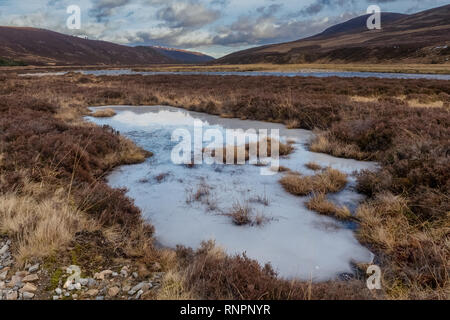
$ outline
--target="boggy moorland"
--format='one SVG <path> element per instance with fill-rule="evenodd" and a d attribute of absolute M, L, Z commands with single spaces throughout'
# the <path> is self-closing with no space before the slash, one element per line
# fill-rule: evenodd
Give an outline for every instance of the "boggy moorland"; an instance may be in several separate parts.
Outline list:
<path fill-rule="evenodd" d="M 99 271 L 129 264 L 142 278 L 157 272 L 165 272 L 160 285 L 144 297 L 150 299 L 204 298 L 211 299 L 360 299 L 382 298 L 403 299 L 448 299 L 449 223 L 450 153 L 450 85 L 449 81 L 345 78 L 315 78 L 183 76 L 179 75 L 97 77 L 71 73 L 60 77 L 26 78 L 10 74 L 0 76 L 0 193 L 0 233 L 10 238 L 17 271 L 27 263 L 38 261 L 45 267 L 39 283 L 37 297 L 48 298 L 61 280 L 61 268 L 73 264 L 79 265 L 87 276 Z M 143 162 L 151 154 L 142 150 L 110 128 L 98 127 L 83 121 L 82 116 L 88 114 L 87 106 L 106 105 L 153 105 L 157 104 L 175 106 L 222 116 L 284 123 L 289 127 L 315 130 L 317 137 L 309 146 L 312 151 L 328 153 L 335 156 L 377 161 L 381 168 L 377 173 L 363 172 L 358 176 L 358 190 L 369 197 L 358 209 L 354 218 L 360 224 L 356 231 L 358 239 L 376 255 L 376 262 L 383 271 L 383 291 L 371 292 L 366 288 L 364 265 L 353 279 L 314 283 L 279 279 L 269 266 L 262 266 L 245 256 L 227 256 L 210 242 L 197 251 L 180 247 L 176 250 L 159 249 L 152 242 L 152 227 L 143 221 L 139 210 L 122 190 L 110 189 L 102 178 L 118 165 Z M 311 199 L 310 207 L 317 207 Z"/>

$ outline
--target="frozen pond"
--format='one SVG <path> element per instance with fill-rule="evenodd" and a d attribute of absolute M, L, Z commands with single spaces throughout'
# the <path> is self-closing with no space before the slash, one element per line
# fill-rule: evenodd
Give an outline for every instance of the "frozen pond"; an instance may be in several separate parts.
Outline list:
<path fill-rule="evenodd" d="M 280 129 L 280 141 L 294 142 L 295 152 L 279 160 L 281 165 L 308 175 L 315 174 L 304 165 L 313 161 L 325 167 L 330 166 L 352 175 L 354 171 L 377 168 L 374 163 L 342 159 L 307 151 L 305 145 L 312 137 L 312 132 L 298 129 L 288 130 L 283 125 L 254 121 L 230 119 L 163 106 L 139 107 L 113 107 L 118 114 L 111 118 L 86 118 L 100 125 L 109 125 L 134 141 L 142 147 L 154 153 L 145 163 L 120 167 L 108 176 L 108 183 L 114 187 L 127 187 L 129 195 L 142 210 L 143 214 L 156 229 L 155 239 L 163 246 L 174 247 L 179 244 L 197 249 L 203 241 L 213 239 L 230 254 L 245 252 L 248 257 L 258 260 L 261 264 L 270 263 L 282 277 L 319 281 L 331 279 L 342 273 L 352 273 L 351 262 L 371 262 L 373 256 L 370 251 L 358 243 L 350 226 L 328 217 L 321 216 L 305 208 L 304 202 L 309 198 L 293 196 L 284 191 L 278 181 L 283 174 L 261 175 L 262 167 L 248 164 L 243 165 L 203 164 L 192 167 L 174 164 L 171 160 L 171 152 L 178 143 L 171 140 L 174 129 L 185 128 L 191 133 L 194 129 L 194 121 L 200 120 L 204 129 L 215 128 L 223 131 L 227 129 Z M 253 211 L 265 219 L 263 225 L 239 226 L 233 224 L 231 217 L 226 215 L 235 203 L 248 204 Z M 355 180 L 350 176 L 350 182 L 344 191 L 332 196 L 333 201 L 354 208 L 363 197 L 353 191 Z M 196 202 L 193 196 L 201 188 L 207 188 L 209 193 Z"/>
<path fill-rule="evenodd" d="M 291 77 L 306 77 L 310 76 L 317 77 L 353 77 L 370 78 L 368 77 L 395 79 L 427 79 L 450 80 L 450 75 L 436 74 L 418 74 L 396 73 L 366 72 L 334 71 L 306 70 L 297 72 L 274 72 L 266 71 L 262 72 L 256 71 L 234 72 L 148 72 L 134 71 L 130 69 L 119 69 L 117 70 L 80 70 L 76 71 L 87 75 L 104 76 L 135 75 L 205 75 L 228 76 L 268 76 Z M 23 74 L 20 76 L 43 76 L 52 75 L 54 76 L 66 74 L 68 72 L 58 72 L 56 73 L 33 73 Z"/>

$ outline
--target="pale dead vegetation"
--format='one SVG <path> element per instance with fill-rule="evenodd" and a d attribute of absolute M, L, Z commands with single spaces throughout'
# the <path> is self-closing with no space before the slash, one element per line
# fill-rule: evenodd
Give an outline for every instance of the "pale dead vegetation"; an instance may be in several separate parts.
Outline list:
<path fill-rule="evenodd" d="M 448 227 L 448 222 L 439 222 L 440 226 L 415 225 L 410 223 L 407 217 L 411 217 L 412 213 L 405 198 L 387 192 L 378 195 L 374 199 L 363 204 L 357 209 L 356 216 L 360 222 L 360 227 L 357 231 L 357 236 L 362 243 L 370 244 L 376 251 L 381 253 L 381 257 L 385 260 L 385 266 L 383 272 L 383 285 L 386 289 L 388 296 L 393 299 L 448 299 L 448 291 L 450 287 L 447 258 L 449 254 Z M 419 254 L 413 254 L 411 250 L 418 250 Z M 406 262 L 410 263 L 409 267 Z"/>
<path fill-rule="evenodd" d="M 120 149 L 115 152 L 110 154 L 106 157 L 103 160 L 105 164 L 114 164 L 118 163 L 125 164 L 133 164 L 140 163 L 144 162 L 146 158 L 151 157 L 153 154 L 150 152 L 143 149 L 139 147 L 130 140 L 120 135 Z"/>
<path fill-rule="evenodd" d="M 318 171 L 322 169 L 322 167 L 318 164 L 314 162 L 310 162 L 306 164 L 305 163 L 305 167 L 309 169 L 314 171 Z"/>
<path fill-rule="evenodd" d="M 412 100 L 408 100 L 407 102 L 410 107 L 421 108 L 443 108 L 444 106 L 444 102 L 442 101 L 424 102 L 422 102 L 416 99 L 410 99 Z"/>
<path fill-rule="evenodd" d="M 347 220 L 352 218 L 352 215 L 350 211 L 347 207 L 339 207 L 327 199 L 326 194 L 322 193 L 316 193 L 307 201 L 306 205 L 308 209 L 318 212 L 320 214 L 335 217 L 341 220 Z"/>
<path fill-rule="evenodd" d="M 259 212 L 255 212 L 254 208 L 251 207 L 249 203 L 251 200 L 240 203 L 240 201 L 235 201 L 232 207 L 227 214 L 225 213 L 226 216 L 231 216 L 233 224 L 239 226 L 243 226 L 247 225 L 252 226 L 260 226 L 270 220 L 263 213 Z M 268 201 L 268 199 L 262 199 L 262 204 L 269 203 L 263 201 Z"/>
<path fill-rule="evenodd" d="M 324 153 L 332 155 L 337 157 L 348 158 L 353 158 L 359 160 L 366 160 L 369 155 L 361 151 L 356 145 L 348 144 L 344 144 L 336 140 L 329 137 L 323 133 L 319 133 L 310 145 L 310 151 L 320 153 Z"/>
<path fill-rule="evenodd" d="M 15 251 L 15 257 L 19 263 L 23 263 L 30 258 L 42 258 L 50 255 L 59 250 L 62 250 L 73 238 L 76 232 L 83 230 L 92 230 L 96 228 L 97 224 L 71 205 L 65 197 L 61 194 L 56 194 L 39 201 L 34 197 L 30 195 L 21 195 L 14 193 L 0 195 L 0 232 L 6 234 L 15 240 L 15 244 L 17 247 Z"/>
<path fill-rule="evenodd" d="M 347 176 L 343 173 L 335 169 L 328 168 L 317 174 L 312 176 L 303 176 L 298 173 L 289 173 L 280 180 L 281 184 L 286 191 L 294 195 L 301 196 L 305 196 L 313 192 L 334 193 L 341 191 L 347 185 Z"/>
<path fill-rule="evenodd" d="M 372 102 L 376 102 L 378 101 L 378 97 L 368 96 L 353 96 L 349 98 L 355 102 L 360 102 L 365 103 Z"/>
<path fill-rule="evenodd" d="M 202 151 L 211 157 L 220 159 L 221 154 L 223 163 L 231 162 L 235 164 L 243 164 L 247 161 L 249 161 L 251 156 L 260 157 L 275 157 L 275 146 L 278 145 L 278 156 L 286 156 L 292 153 L 295 150 L 291 143 L 283 143 L 277 140 L 267 137 L 257 142 L 253 142 L 238 146 L 228 145 L 221 148 L 217 148 L 212 150 L 206 148 Z M 226 160 L 230 157 L 230 161 Z"/>
<path fill-rule="evenodd" d="M 360 221 L 360 228 L 357 233 L 359 238 L 364 242 L 368 242 L 373 243 L 384 248 L 389 255 L 397 245 L 407 245 L 407 239 L 406 235 L 410 233 L 410 225 L 407 218 L 409 210 L 405 199 L 399 196 L 395 196 L 390 193 L 386 193 L 378 196 L 376 200 L 370 203 L 363 204 L 357 209 L 356 216 Z"/>
<path fill-rule="evenodd" d="M 112 117 L 116 115 L 116 113 L 113 109 L 107 108 L 109 109 L 104 109 L 96 110 L 91 116 L 99 118 L 105 118 Z"/>
<path fill-rule="evenodd" d="M 179 271 L 171 270 L 166 272 L 161 283 L 161 287 L 158 291 L 156 297 L 157 300 L 193 300 L 198 299 L 191 291 L 187 289 L 185 284 L 186 280 L 185 276 Z"/>

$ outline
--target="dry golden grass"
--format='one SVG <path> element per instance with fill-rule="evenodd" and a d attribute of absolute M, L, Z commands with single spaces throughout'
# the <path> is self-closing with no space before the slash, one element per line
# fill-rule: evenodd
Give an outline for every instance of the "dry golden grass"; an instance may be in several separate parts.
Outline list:
<path fill-rule="evenodd" d="M 327 135 L 319 133 L 310 145 L 310 151 L 320 153 L 324 153 L 343 158 L 352 158 L 360 160 L 365 160 L 368 158 L 368 154 L 361 152 L 359 148 L 355 145 L 349 144 L 344 144 L 329 138 Z"/>
<path fill-rule="evenodd" d="M 184 275 L 180 271 L 171 270 L 165 273 L 161 284 L 161 288 L 158 291 L 156 297 L 157 300 L 192 300 L 197 299 L 191 291 L 187 289 L 185 284 L 186 280 Z"/>
<path fill-rule="evenodd" d="M 297 173 L 289 173 L 280 180 L 281 184 L 286 191 L 294 195 L 303 196 L 310 194 L 312 192 L 335 193 L 340 191 L 347 185 L 347 176 L 339 171 L 331 168 L 328 168 L 313 176 L 303 176 Z"/>
<path fill-rule="evenodd" d="M 130 140 L 122 136 L 120 138 L 121 145 L 120 149 L 116 152 L 109 155 L 103 160 L 107 164 L 118 164 L 116 163 L 125 164 L 135 164 L 144 162 L 146 158 L 150 157 L 154 154 L 141 148 L 136 145 Z"/>
<path fill-rule="evenodd" d="M 395 196 L 389 193 L 379 195 L 375 201 L 371 203 L 367 203 L 363 204 L 357 209 L 356 216 L 360 221 L 360 227 L 357 232 L 359 239 L 366 243 L 372 243 L 383 248 L 387 254 L 392 253 L 396 245 L 407 245 L 407 235 L 411 230 L 407 217 L 409 210 L 406 200 L 399 196 Z"/>
<path fill-rule="evenodd" d="M 290 154 L 295 150 L 291 143 L 283 143 L 277 140 L 267 137 L 265 142 L 263 140 L 253 143 L 248 143 L 244 145 L 238 146 L 234 146 L 230 145 L 219 148 L 212 150 L 207 149 L 203 149 L 203 152 L 208 154 L 212 157 L 216 157 L 220 158 L 220 154 L 222 154 L 222 158 L 223 163 L 228 163 L 227 158 L 231 158 L 232 163 L 237 164 L 243 164 L 247 161 L 250 160 L 250 156 L 252 153 L 256 156 L 263 157 L 270 157 L 275 156 L 273 144 L 274 145 L 278 144 L 278 156 L 286 156 Z M 263 151 L 264 147 L 266 152 Z"/>
<path fill-rule="evenodd" d="M 361 102 L 365 103 L 372 102 L 376 102 L 378 101 L 378 97 L 373 97 L 357 96 L 354 96 L 350 97 L 351 100 L 357 102 Z"/>
<path fill-rule="evenodd" d="M 325 193 L 315 193 L 311 198 L 306 204 L 308 209 L 315 211 L 323 215 L 332 216 L 342 220 L 347 220 L 352 218 L 352 215 L 350 211 L 347 207 L 337 207 L 335 204 L 328 200 Z"/>
<path fill-rule="evenodd" d="M 444 102 L 442 101 L 424 102 L 422 102 L 416 99 L 411 99 L 413 100 L 408 100 L 407 102 L 410 107 L 421 108 L 443 108 L 444 106 Z"/>
<path fill-rule="evenodd" d="M 357 211 L 356 215 L 360 222 L 360 227 L 356 233 L 361 242 L 370 244 L 373 249 L 378 252 L 384 261 L 383 278 L 382 284 L 390 298 L 395 299 L 448 299 L 450 285 L 448 269 L 449 244 L 448 237 L 448 221 L 439 222 L 440 225 L 433 226 L 425 225 L 413 225 L 408 219 L 412 213 L 405 198 L 388 193 L 382 193 L 372 200 L 360 206 Z"/>
<path fill-rule="evenodd" d="M 116 113 L 113 109 L 109 109 L 109 108 L 107 109 L 103 109 L 95 111 L 91 116 L 99 118 L 103 118 L 112 117 L 116 115 Z"/>
<path fill-rule="evenodd" d="M 314 162 L 310 162 L 306 164 L 305 167 L 309 169 L 314 171 L 318 171 L 322 169 L 322 167 L 316 163 Z"/>
<path fill-rule="evenodd" d="M 27 259 L 36 258 L 42 258 L 50 255 L 59 250 L 63 250 L 66 246 L 73 238 L 76 232 L 83 230 L 91 230 L 96 228 L 96 223 L 87 217 L 81 212 L 72 206 L 62 194 L 58 194 L 39 201 L 35 197 L 28 195 L 20 195 L 13 193 L 0 195 L 0 232 L 8 235 L 13 239 L 16 246 L 15 257 L 19 263 L 24 263 Z"/>

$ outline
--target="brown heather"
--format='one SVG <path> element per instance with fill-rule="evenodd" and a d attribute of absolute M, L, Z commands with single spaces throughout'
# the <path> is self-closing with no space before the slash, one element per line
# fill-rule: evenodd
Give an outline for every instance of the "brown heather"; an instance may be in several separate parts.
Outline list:
<path fill-rule="evenodd" d="M 376 255 L 383 272 L 383 298 L 411 299 L 448 298 L 449 224 L 450 200 L 450 163 L 448 159 L 450 147 L 450 85 L 449 81 L 423 80 L 340 78 L 307 78 L 215 76 L 143 76 L 97 77 L 72 74 L 61 77 L 23 78 L 4 73 L 0 78 L 0 229 L 18 241 L 20 249 L 14 253 L 23 260 L 37 252 L 49 255 L 42 247 L 60 248 L 56 254 L 61 264 L 67 261 L 64 244 L 82 244 L 84 249 L 80 264 L 90 270 L 99 267 L 92 257 L 103 257 L 104 263 L 118 257 L 151 265 L 158 260 L 167 274 L 158 298 L 315 299 L 339 299 L 372 298 L 362 279 L 321 283 L 289 282 L 277 278 L 269 267 L 262 267 L 246 256 L 229 257 L 208 246 L 196 251 L 181 248 L 176 255 L 152 247 L 151 228 L 142 222 L 139 211 L 121 190 L 111 190 L 101 178 L 117 165 L 142 161 L 147 154 L 109 128 L 92 126 L 81 121 L 80 115 L 89 113 L 85 107 L 118 104 L 141 105 L 165 104 L 228 117 L 285 123 L 291 128 L 315 129 L 321 132 L 311 146 L 312 151 L 329 153 L 336 156 L 378 161 L 381 167 L 378 173 L 362 172 L 358 177 L 358 190 L 371 198 L 356 211 L 360 225 L 358 236 Z M 56 223 L 62 224 L 65 230 L 59 238 L 45 238 L 40 230 Z M 39 210 L 39 223 L 17 229 L 18 224 L 28 224 L 30 206 Z M 329 181 L 324 179 L 317 190 L 305 189 L 297 193 L 329 192 Z M 288 174 L 290 186 L 300 185 L 305 177 Z M 55 217 L 53 208 L 62 208 L 63 216 Z M 36 247 L 24 239 L 35 239 Z"/>

